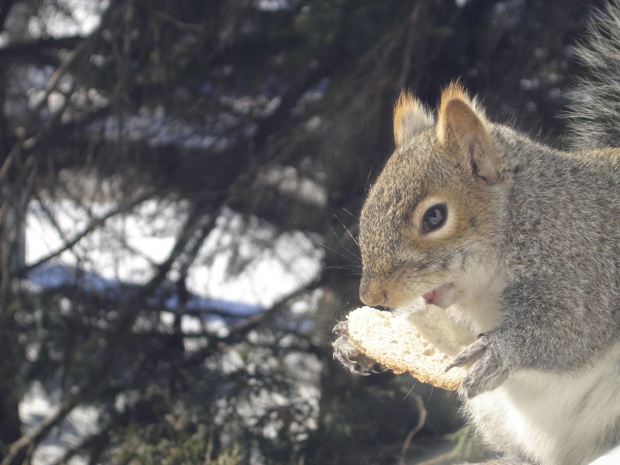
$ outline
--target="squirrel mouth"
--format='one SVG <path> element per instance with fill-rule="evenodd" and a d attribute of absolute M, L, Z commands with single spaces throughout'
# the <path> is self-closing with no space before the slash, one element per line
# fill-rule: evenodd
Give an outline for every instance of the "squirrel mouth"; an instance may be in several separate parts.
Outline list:
<path fill-rule="evenodd" d="M 435 300 L 437 292 L 437 290 L 434 290 L 423 294 L 423 297 L 427 305 L 428 304 L 432 304 Z"/>
<path fill-rule="evenodd" d="M 441 307 L 447 306 L 446 297 L 446 291 L 452 286 L 449 284 L 444 284 L 422 295 L 425 302 L 428 305 L 432 304 Z"/>

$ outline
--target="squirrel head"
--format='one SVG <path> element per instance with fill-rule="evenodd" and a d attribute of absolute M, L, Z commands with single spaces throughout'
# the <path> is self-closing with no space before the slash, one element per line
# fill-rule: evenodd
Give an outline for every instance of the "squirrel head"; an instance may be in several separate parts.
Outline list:
<path fill-rule="evenodd" d="M 371 189 L 361 213 L 359 239 L 363 265 L 360 298 L 366 305 L 394 307 L 406 305 L 422 295 L 430 303 L 446 307 L 458 300 L 469 268 L 476 260 L 470 259 L 481 254 L 493 231 L 494 204 L 502 182 L 500 157 L 490 135 L 491 126 L 475 101 L 468 98 L 460 84 L 452 83 L 442 93 L 436 120 L 423 104 L 406 91 L 401 94 L 394 109 L 394 132 L 396 149 Z"/>

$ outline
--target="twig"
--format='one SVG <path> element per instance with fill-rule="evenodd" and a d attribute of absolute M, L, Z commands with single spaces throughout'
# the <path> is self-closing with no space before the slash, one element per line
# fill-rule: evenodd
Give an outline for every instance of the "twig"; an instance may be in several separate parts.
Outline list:
<path fill-rule="evenodd" d="M 427 411 L 423 403 L 422 398 L 417 394 L 413 393 L 411 394 L 416 403 L 418 408 L 419 416 L 417 425 L 410 431 L 405 440 L 401 449 L 399 460 L 399 465 L 405 465 L 405 458 L 413 438 L 421 429 L 424 425 L 427 417 Z"/>
<path fill-rule="evenodd" d="M 455 457 L 455 453 L 454 451 L 450 451 L 445 453 L 444 453 L 423 462 L 418 463 L 417 465 L 436 465 L 441 463 L 447 460 Z"/>
<path fill-rule="evenodd" d="M 420 2 L 415 5 L 410 14 L 407 26 L 407 36 L 404 50 L 402 54 L 403 58 L 403 63 L 401 73 L 397 81 L 400 87 L 403 88 L 410 71 L 411 65 L 411 59 L 414 42 L 416 38 L 427 38 L 426 30 L 424 33 L 420 33 L 420 12 L 424 3 Z"/>
<path fill-rule="evenodd" d="M 81 401 L 81 396 L 78 394 L 65 403 L 58 412 L 49 416 L 34 430 L 30 433 L 23 436 L 9 446 L 9 453 L 5 456 L 0 465 L 11 465 L 16 457 L 26 448 L 34 446 L 56 426 L 62 422 L 66 417 Z"/>
<path fill-rule="evenodd" d="M 82 452 L 82 453 L 92 447 L 92 445 L 102 440 L 106 441 L 108 440 L 110 431 L 115 424 L 111 420 L 108 424 L 95 434 L 89 436 L 82 441 L 77 445 L 66 451 L 53 465 L 67 465 L 72 458 Z"/>
<path fill-rule="evenodd" d="M 195 352 L 184 362 L 184 366 L 187 367 L 199 363 L 207 357 L 211 355 L 215 347 L 220 347 L 223 345 L 232 345 L 241 341 L 245 335 L 265 322 L 281 311 L 287 303 L 304 294 L 320 287 L 324 284 L 323 278 L 320 278 L 290 293 L 277 302 L 269 309 L 259 313 L 249 316 L 242 321 L 231 327 L 228 335 L 215 341 L 209 340 L 207 347 Z"/>
<path fill-rule="evenodd" d="M 17 276 L 24 277 L 31 270 L 45 263 L 58 256 L 64 252 L 73 248 L 78 242 L 91 233 L 98 227 L 102 226 L 108 219 L 121 213 L 128 211 L 149 198 L 150 198 L 151 192 L 145 192 L 132 201 L 122 205 L 99 218 L 94 218 L 92 222 L 83 230 L 70 239 L 65 238 L 65 244 L 59 249 L 50 253 L 31 264 L 18 271 Z M 50 216 L 50 220 L 61 235 L 64 236 L 64 234 L 60 227 L 53 219 L 50 212 L 45 212 Z"/>

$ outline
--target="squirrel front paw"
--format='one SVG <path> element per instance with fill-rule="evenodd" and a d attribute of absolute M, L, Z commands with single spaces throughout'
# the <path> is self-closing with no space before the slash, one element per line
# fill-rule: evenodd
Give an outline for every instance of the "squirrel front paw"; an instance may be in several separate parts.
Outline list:
<path fill-rule="evenodd" d="M 348 334 L 348 321 L 342 321 L 335 326 L 332 332 L 340 335 L 332 344 L 334 350 L 333 357 L 340 362 L 354 374 L 364 376 L 374 373 L 380 373 L 388 370 L 384 366 L 360 352 L 350 340 Z"/>
<path fill-rule="evenodd" d="M 472 398 L 484 392 L 492 390 L 500 386 L 505 380 L 508 374 L 508 368 L 504 365 L 499 353 L 495 339 L 492 334 L 487 333 L 479 336 L 477 340 L 465 348 L 461 352 L 452 362 L 447 369 L 459 366 L 467 365 L 473 363 L 467 374 L 461 384 L 459 391 L 459 395 L 466 399 Z"/>

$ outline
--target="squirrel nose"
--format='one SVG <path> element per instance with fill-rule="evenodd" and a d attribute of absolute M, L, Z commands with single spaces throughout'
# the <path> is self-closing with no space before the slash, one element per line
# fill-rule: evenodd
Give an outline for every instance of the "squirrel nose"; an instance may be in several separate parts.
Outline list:
<path fill-rule="evenodd" d="M 375 286 L 373 286 L 374 283 L 368 277 L 363 275 L 360 285 L 359 293 L 360 299 L 365 305 L 370 306 L 379 306 L 384 304 L 387 300 L 387 296 L 386 292 Z"/>
<path fill-rule="evenodd" d="M 378 293 L 373 295 L 360 295 L 362 302 L 366 305 L 372 307 L 377 306 L 381 306 L 385 303 L 387 299 L 385 294 L 382 290 Z"/>

